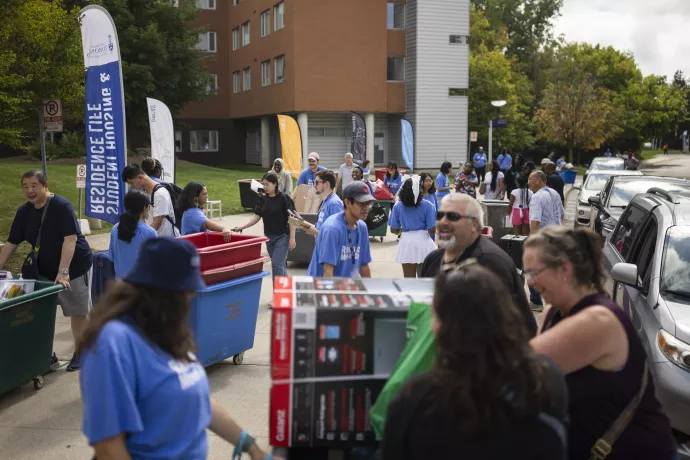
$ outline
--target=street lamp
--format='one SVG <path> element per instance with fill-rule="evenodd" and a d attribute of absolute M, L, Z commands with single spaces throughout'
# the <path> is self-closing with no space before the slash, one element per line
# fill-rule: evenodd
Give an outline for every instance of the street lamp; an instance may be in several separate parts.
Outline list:
<path fill-rule="evenodd" d="M 493 120 L 489 120 L 489 139 L 488 154 L 488 158 L 489 162 L 492 162 L 492 157 L 493 135 Z M 500 119 L 500 108 L 506 105 L 508 101 L 502 100 L 491 101 L 492 106 L 496 107 L 497 111 L 497 120 Z M 498 132 L 497 137 L 498 139 Z"/>

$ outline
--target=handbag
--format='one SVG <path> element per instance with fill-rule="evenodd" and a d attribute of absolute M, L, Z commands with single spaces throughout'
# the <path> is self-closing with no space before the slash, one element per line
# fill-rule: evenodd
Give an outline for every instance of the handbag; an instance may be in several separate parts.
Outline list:
<path fill-rule="evenodd" d="M 384 208 L 380 203 L 376 202 L 375 201 L 368 215 L 366 222 L 367 227 L 369 232 L 376 229 L 387 223 L 388 217 Z"/>
<path fill-rule="evenodd" d="M 40 247 L 42 228 L 47 212 L 51 199 L 50 195 L 43 209 L 39 230 L 36 242 L 33 246 L 31 252 L 26 257 L 22 266 L 22 278 L 34 280 L 38 279 L 38 268 L 37 264 Z"/>

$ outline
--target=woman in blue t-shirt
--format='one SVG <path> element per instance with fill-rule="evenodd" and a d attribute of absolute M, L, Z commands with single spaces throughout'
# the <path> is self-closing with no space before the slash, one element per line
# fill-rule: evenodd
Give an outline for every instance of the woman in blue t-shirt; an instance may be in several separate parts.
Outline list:
<path fill-rule="evenodd" d="M 224 233 L 225 241 L 230 241 L 231 236 L 231 232 L 220 225 L 210 220 L 203 211 L 203 207 L 208 200 L 208 192 L 204 184 L 200 182 L 190 182 L 185 187 L 179 198 L 179 208 L 183 213 L 181 231 L 182 235 L 186 235 L 211 231 L 220 232 Z"/>
<path fill-rule="evenodd" d="M 135 263 L 142 243 L 146 240 L 158 237 L 156 230 L 144 223 L 149 214 L 150 198 L 142 192 L 134 190 L 127 193 L 124 198 L 125 212 L 120 216 L 119 221 L 112 229 L 108 254 L 108 259 L 113 262 L 116 279 L 122 279 L 131 270 Z"/>
<path fill-rule="evenodd" d="M 436 193 L 433 176 L 429 173 L 423 172 L 420 176 L 420 182 L 422 187 L 422 191 L 423 199 L 429 202 L 434 205 L 435 210 L 438 210 L 440 202 L 437 198 Z"/>
<path fill-rule="evenodd" d="M 393 195 L 397 194 L 401 186 L 402 182 L 402 175 L 399 173 L 397 164 L 394 162 L 389 162 L 387 166 L 387 171 L 384 179 L 384 183 L 390 190 Z"/>
<path fill-rule="evenodd" d="M 439 202 L 446 196 L 450 194 L 450 190 L 454 188 L 454 182 L 450 178 L 452 171 L 452 163 L 448 161 L 444 161 L 442 165 L 436 179 L 436 196 Z"/>
<path fill-rule="evenodd" d="M 97 458 L 116 458 L 149 459 L 158 458 L 200 460 L 208 457 L 207 428 L 235 446 L 235 456 L 245 452 L 254 460 L 271 459 L 210 395 L 209 383 L 204 368 L 193 353 L 195 345 L 188 321 L 192 298 L 204 285 L 200 275 L 198 251 L 186 240 L 164 237 L 146 240 L 142 245 L 136 264 L 123 280 L 113 286 L 91 312 L 90 320 L 79 341 L 78 351 L 81 356 L 80 386 L 83 403 L 83 430 Z"/>
<path fill-rule="evenodd" d="M 402 233 L 394 262 L 402 264 L 404 278 L 415 278 L 417 273 L 417 266 L 423 262 L 427 255 L 437 248 L 429 235 L 435 233 L 436 215 L 436 208 L 428 201 L 423 199 L 422 188 L 420 182 L 420 177 L 415 175 L 405 181 L 400 190 L 400 201 L 393 206 L 388 223 L 393 234 L 398 234 Z"/>

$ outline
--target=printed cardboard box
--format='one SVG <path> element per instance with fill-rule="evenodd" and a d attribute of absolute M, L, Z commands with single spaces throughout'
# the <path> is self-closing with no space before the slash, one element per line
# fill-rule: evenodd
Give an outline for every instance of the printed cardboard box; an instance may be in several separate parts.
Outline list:
<path fill-rule="evenodd" d="M 374 443 L 376 439 L 369 420 L 368 412 L 395 366 L 406 343 L 406 315 L 412 301 L 430 304 L 433 293 L 433 280 L 317 279 L 306 277 L 275 278 L 272 334 L 272 351 L 271 372 L 273 383 L 271 394 L 271 444 L 276 447 L 323 446 L 344 446 Z"/>
<path fill-rule="evenodd" d="M 321 200 L 314 187 L 306 184 L 302 184 L 295 188 L 293 195 L 293 200 L 295 204 L 295 208 L 298 213 L 312 214 L 317 213 L 321 202 Z"/>

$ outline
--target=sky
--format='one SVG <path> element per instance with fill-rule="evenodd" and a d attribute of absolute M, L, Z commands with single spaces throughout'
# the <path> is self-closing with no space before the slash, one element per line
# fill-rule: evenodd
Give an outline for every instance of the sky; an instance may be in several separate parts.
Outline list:
<path fill-rule="evenodd" d="M 644 75 L 654 74 L 667 76 L 671 80 L 676 70 L 683 70 L 686 78 L 690 77 L 690 39 L 685 31 L 690 23 L 690 0 L 564 0 L 561 16 L 554 23 L 555 36 L 563 34 L 567 40 L 612 46 L 620 50 L 632 52 Z"/>

